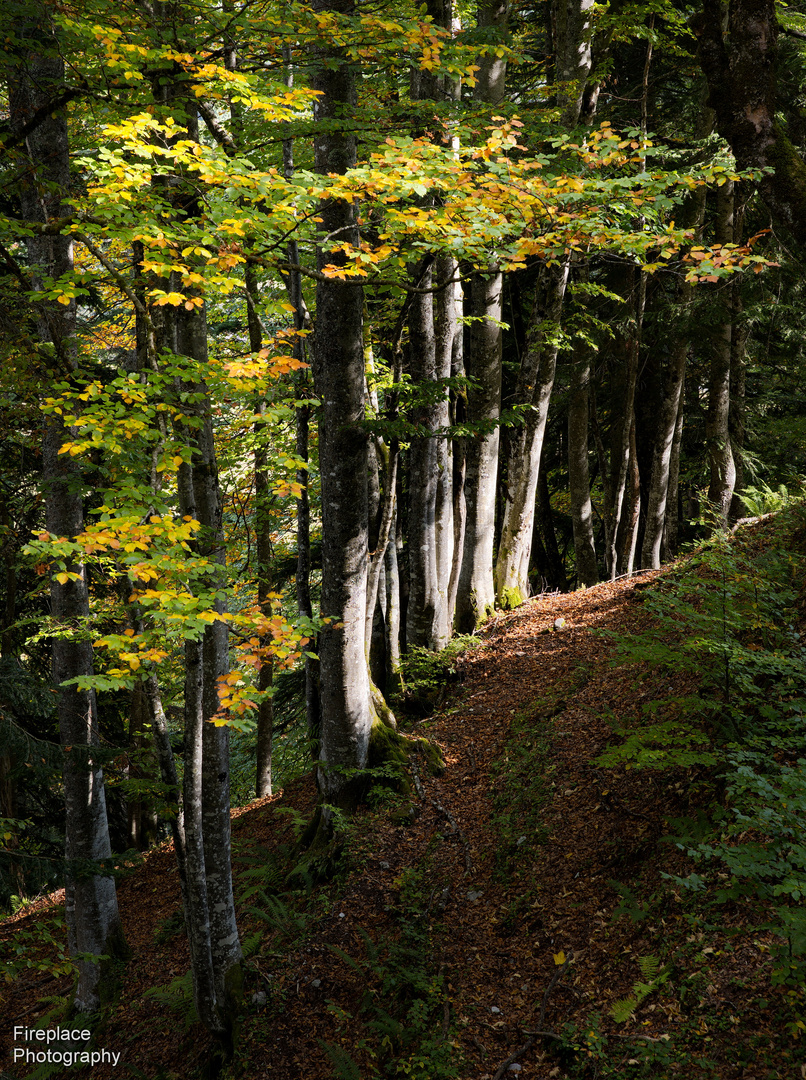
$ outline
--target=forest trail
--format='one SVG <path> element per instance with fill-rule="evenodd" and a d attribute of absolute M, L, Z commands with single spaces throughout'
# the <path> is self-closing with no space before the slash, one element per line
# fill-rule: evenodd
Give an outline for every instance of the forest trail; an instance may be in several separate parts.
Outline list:
<path fill-rule="evenodd" d="M 462 1061 L 461 1080 L 491 1080 L 525 1046 L 509 1076 L 544 1078 L 565 1076 L 553 1039 L 529 1034 L 538 1030 L 559 1033 L 568 1022 L 607 1010 L 640 979 L 639 958 L 658 951 L 657 934 L 666 932 L 649 919 L 612 921 L 620 897 L 610 882 L 638 875 L 647 890 L 673 860 L 668 847 L 658 848 L 669 818 L 682 811 L 684 787 L 642 772 L 599 769 L 594 762 L 613 735 L 608 716 L 628 718 L 651 691 L 612 665 L 612 646 L 596 630 L 627 631 L 646 620 L 639 593 L 658 572 L 570 594 L 536 598 L 516 611 L 492 619 L 481 635 L 483 644 L 458 660 L 459 684 L 440 713 L 415 729 L 441 745 L 448 769 L 438 779 L 415 767 L 417 790 L 409 802 L 362 812 L 350 843 L 351 872 L 302 909 L 276 900 L 256 916 L 256 897 L 240 905 L 242 935 L 269 928 L 269 937 L 251 957 L 239 1061 L 228 1076 L 282 1080 L 324 1080 L 338 1075 L 369 1077 L 365 1026 L 393 1003 L 394 945 L 402 926 L 424 926 L 419 960 L 429 980 L 442 980 L 438 1024 Z M 120 884 L 121 913 L 133 956 L 124 976 L 124 993 L 100 1042 L 148 1080 L 195 1077 L 209 1054 L 208 1038 L 197 1023 L 184 1030 L 175 1006 L 142 995 L 188 970 L 186 942 L 166 921 L 181 909 L 172 851 L 165 844 Z M 306 777 L 281 794 L 234 812 L 236 892 L 270 879 L 271 851 L 293 839 L 293 817 L 278 808 L 309 815 L 315 800 L 312 782 Z M 33 976 L 3 989 L 4 1037 L 15 1023 L 34 1023 L 48 1009 L 37 999 L 68 991 L 68 982 Z M 682 1020 L 673 1008 L 650 1005 L 635 1020 L 640 1039 L 661 1039 Z M 347 1051 L 359 1071 L 336 1070 L 322 1043 Z M 0 942 L 29 927 L 34 916 L 28 914 L 0 925 Z M 733 965 L 759 964 L 750 940 L 736 946 Z M 122 1073 L 101 1066 L 91 1070 L 94 1079 Z M 719 1076 L 749 1076 L 727 1069 Z M 722 993 L 715 980 L 708 993 Z"/>

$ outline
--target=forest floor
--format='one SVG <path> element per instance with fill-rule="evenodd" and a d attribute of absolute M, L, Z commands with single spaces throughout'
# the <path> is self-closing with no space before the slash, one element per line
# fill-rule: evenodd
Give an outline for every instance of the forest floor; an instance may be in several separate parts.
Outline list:
<path fill-rule="evenodd" d="M 786 987 L 772 988 L 768 972 L 772 936 L 744 923 L 740 908 L 724 904 L 715 916 L 696 908 L 665 875 L 685 872 L 684 855 L 665 840 L 674 819 L 693 810 L 699 788 L 697 770 L 603 769 L 595 761 L 613 737 L 612 719 L 629 720 L 658 688 L 615 663 L 612 640 L 596 631 L 631 632 L 651 619 L 640 600 L 654 573 L 565 595 L 538 598 L 488 623 L 477 646 L 456 660 L 456 681 L 436 714 L 410 729 L 440 745 L 447 769 L 437 778 L 420 762 L 410 797 L 381 796 L 349 826 L 340 870 L 330 882 L 290 893 L 283 884 L 301 821 L 309 817 L 316 798 L 311 777 L 233 813 L 236 888 L 249 958 L 244 1011 L 237 1056 L 225 1077 L 313 1080 L 409 1076 L 422 1080 L 647 1076 L 761 1080 L 806 1078 L 806 1053 L 793 1036 Z M 99 1080 L 124 1075 L 159 1080 L 202 1076 L 212 1048 L 187 1002 L 187 947 L 181 927 L 179 886 L 170 844 L 150 852 L 119 884 L 120 908 L 132 959 L 125 967 L 121 994 L 95 1044 L 122 1055 L 117 1067 L 98 1065 L 90 1073 Z M 34 969 L 0 990 L 0 1067 L 9 1077 L 31 1074 L 10 1062 L 13 1025 L 37 1025 L 69 990 L 70 980 Z M 0 924 L 0 945 L 23 942 L 38 957 L 33 931 L 58 912 L 58 895 Z M 617 1023 L 609 1010 L 631 995 L 635 1002 Z M 686 693 L 688 686 L 664 685 L 663 692 Z"/>

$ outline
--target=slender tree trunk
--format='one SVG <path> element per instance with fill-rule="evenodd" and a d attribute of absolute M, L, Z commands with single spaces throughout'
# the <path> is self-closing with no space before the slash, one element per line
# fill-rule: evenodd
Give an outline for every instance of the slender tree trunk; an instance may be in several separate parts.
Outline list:
<path fill-rule="evenodd" d="M 619 535 L 624 536 L 624 519 L 629 512 L 630 442 L 634 435 L 634 406 L 640 348 L 640 339 L 645 296 L 645 275 L 632 264 L 627 268 L 626 285 L 632 306 L 632 315 L 627 334 L 624 340 L 625 367 L 620 426 L 613 432 L 611 463 L 611 486 L 613 502 L 613 514 L 611 534 L 611 544 L 607 559 L 611 581 L 619 572 L 619 552 L 623 553 L 623 548 L 619 548 Z"/>
<path fill-rule="evenodd" d="M 270 510 L 271 488 L 268 472 L 268 457 L 264 416 L 266 407 L 264 398 L 258 398 L 255 402 L 256 421 L 255 426 L 256 445 L 254 452 L 255 486 L 255 506 L 254 510 L 256 554 L 257 603 L 262 613 L 268 617 L 271 613 L 271 593 L 273 589 Z M 257 719 L 256 770 L 255 782 L 257 799 L 272 795 L 273 708 L 270 693 L 273 680 L 273 661 L 264 657 L 258 675 L 258 689 L 261 694 Z M 258 312 L 258 290 L 254 269 L 247 264 L 245 279 L 247 298 L 247 320 L 250 352 L 257 355 L 262 347 L 262 328 Z M 269 643 L 264 639 L 260 644 L 264 646 Z"/>
<path fill-rule="evenodd" d="M 464 442 L 464 535 L 456 598 L 455 625 L 461 633 L 472 633 L 493 613 L 495 606 L 495 587 L 493 565 L 500 429 L 502 357 L 503 276 L 497 264 L 493 263 L 473 277 L 471 286 L 469 348 L 465 359 L 466 375 L 476 383 L 467 390 L 467 423 L 481 426 L 481 432 Z M 492 51 L 480 57 L 474 99 L 489 106 L 497 106 L 505 96 L 507 62 Z M 510 4 L 501 0 L 485 0 L 479 7 L 479 24 L 493 37 L 503 41 L 507 40 Z"/>
<path fill-rule="evenodd" d="M 676 485 L 671 487 L 672 454 L 678 417 L 681 412 L 682 391 L 689 345 L 689 338 L 687 332 L 681 332 L 688 322 L 680 307 L 691 302 L 691 287 L 684 285 L 680 290 L 676 317 L 679 321 L 671 344 L 668 368 L 666 374 L 660 411 L 656 421 L 652 469 L 641 561 L 643 568 L 658 568 L 661 564 L 662 545 L 670 500 L 676 502 Z"/>
<path fill-rule="evenodd" d="M 208 624 L 201 639 L 186 641 L 184 810 L 187 857 L 190 941 L 193 958 L 194 986 L 198 1015 L 221 1042 L 227 1057 L 232 1053 L 235 1019 L 241 991 L 241 952 L 232 891 L 229 780 L 229 728 L 209 723 L 218 710 L 218 681 L 229 671 L 228 630 L 223 618 Z M 191 429 L 192 462 L 180 470 L 180 503 L 184 514 L 199 522 L 196 550 L 210 561 L 210 577 L 204 587 L 220 591 L 223 587 L 224 542 L 222 528 L 222 502 L 215 451 L 209 393 L 202 378 L 187 386 L 199 404 L 194 408 L 198 426 Z M 203 307 L 190 312 L 177 308 L 177 352 L 196 361 L 201 372 L 207 367 L 206 313 Z M 215 601 L 215 613 L 224 615 L 223 600 Z"/>
<path fill-rule="evenodd" d="M 501 405 L 502 343 L 501 330 L 503 277 L 496 267 L 488 275 L 475 275 L 472 282 L 471 307 L 474 317 L 470 331 L 470 345 L 467 360 L 467 374 L 475 383 L 467 391 L 467 422 L 482 425 L 482 431 L 466 441 L 464 490 L 465 502 L 465 528 L 463 552 L 458 582 L 455 623 L 459 633 L 472 633 L 494 612 L 495 590 L 493 578 L 493 553 Z"/>
<path fill-rule="evenodd" d="M 194 360 L 194 366 L 177 386 L 189 424 L 176 420 L 175 432 L 191 449 L 191 460 L 178 467 L 177 484 L 180 512 L 199 523 L 193 551 L 207 561 L 208 571 L 198 583 L 199 592 L 220 597 L 211 602 L 216 619 L 205 626 L 202 637 L 185 641 L 183 820 L 186 883 L 183 896 L 190 949 L 195 1005 L 200 1019 L 219 1042 L 224 1058 L 232 1057 L 242 986 L 242 956 L 235 913 L 231 868 L 229 727 L 209 722 L 219 709 L 218 691 L 221 678 L 229 671 L 228 629 L 224 617 L 224 569 L 223 506 L 216 458 L 210 396 L 204 377 L 208 364 L 206 308 L 154 307 L 151 313 L 160 349 Z M 198 117 L 193 101 L 187 98 L 188 89 L 179 76 L 152 80 L 155 101 L 179 105 L 187 117 L 186 138 L 199 142 Z M 160 181 L 177 217 L 199 218 L 201 210 L 195 189 L 179 174 L 172 183 Z M 159 23 L 162 33 L 176 29 Z"/>
<path fill-rule="evenodd" d="M 437 567 L 436 512 L 439 481 L 436 439 L 431 435 L 412 438 L 409 459 L 410 468 L 408 541 L 409 599 L 406 627 L 406 643 L 434 650 L 443 649 L 447 641 L 447 626 L 444 609 L 447 596 L 440 596 Z M 436 347 L 432 294 L 416 294 L 409 309 L 409 370 L 413 382 L 425 385 L 436 381 Z M 411 413 L 410 419 L 425 431 L 437 431 L 440 409 L 435 403 L 420 406 Z M 434 279 L 430 267 L 418 280 L 419 287 L 430 288 Z"/>
<path fill-rule="evenodd" d="M 400 650 L 401 628 L 400 579 L 398 564 L 398 551 L 400 547 L 397 506 L 396 506 L 385 554 L 385 585 L 387 597 L 386 620 L 386 660 L 387 664 L 386 681 L 387 687 L 400 694 L 403 690 L 401 659 Z"/>
<path fill-rule="evenodd" d="M 508 459 L 503 527 L 495 569 L 496 596 L 500 607 L 508 608 L 516 606 L 529 596 L 528 574 L 533 526 L 535 498 L 543 441 L 556 368 L 561 315 L 570 266 L 566 258 L 560 265 L 542 270 L 536 305 L 536 322 L 521 365 L 516 392 L 516 402 L 533 405 L 524 423 L 511 437 Z"/>
<path fill-rule="evenodd" d="M 99 1010 L 104 981 L 110 978 L 108 965 L 89 958 L 120 956 L 124 950 L 114 879 L 102 873 L 87 873 L 86 865 L 111 857 L 103 777 L 95 750 L 100 744 L 95 693 L 64 685 L 66 681 L 93 674 L 93 658 L 91 642 L 69 633 L 89 617 L 89 600 L 86 570 L 80 563 L 69 563 L 67 569 L 76 577 L 63 583 L 51 578 L 51 611 L 54 624 L 65 631 L 54 638 L 52 648 L 52 674 L 57 693 L 60 736 L 64 751 L 63 781 L 66 809 L 66 909 L 70 952 L 77 959 L 78 977 L 73 1004 L 75 1011 L 90 1013 Z M 9 113 L 11 130 L 20 131 L 42 110 L 42 118 L 25 136 L 25 177 L 19 187 L 21 210 L 26 220 L 43 223 L 63 215 L 61 199 L 70 186 L 69 145 L 64 109 L 46 109 L 64 88 L 64 67 L 46 7 L 22 4 L 17 29 L 20 53 L 9 77 Z M 47 531 L 71 539 L 83 531 L 84 522 L 80 472 L 70 455 L 59 453 L 68 434 L 58 416 L 48 417 L 44 422 L 42 470 Z M 75 302 L 69 304 L 41 303 L 38 308 L 38 340 L 52 346 L 61 379 L 75 367 Z M 34 284 L 73 272 L 73 240 L 55 234 L 28 239 L 28 256 Z"/>
<path fill-rule="evenodd" d="M 628 486 L 625 496 L 623 516 L 618 557 L 618 573 L 622 575 L 631 575 L 635 568 L 635 557 L 637 549 L 641 504 L 641 489 L 636 440 L 636 426 L 634 418 L 630 428 L 629 441 Z"/>
<path fill-rule="evenodd" d="M 730 436 L 730 378 L 732 355 L 732 332 L 733 328 L 732 291 L 730 283 L 720 287 L 720 316 L 713 338 L 708 390 L 708 409 L 706 417 L 706 438 L 710 475 L 708 500 L 723 523 L 727 521 L 735 484 L 736 474 Z M 729 180 L 717 190 L 717 216 L 715 239 L 718 244 L 733 243 L 733 182 Z"/>
<path fill-rule="evenodd" d="M 741 309 L 740 281 L 734 283 L 733 325 L 730 380 L 731 396 L 729 420 L 729 433 L 734 453 L 735 479 L 734 493 L 730 509 L 730 518 L 735 521 L 745 513 L 744 505 L 739 497 L 745 486 L 745 475 L 743 454 L 746 430 L 745 423 L 745 392 L 746 376 L 745 349 L 748 332 L 747 326 L 740 323 Z"/>
<path fill-rule="evenodd" d="M 454 552 L 453 444 L 446 438 L 441 436 L 436 439 L 437 486 L 435 508 L 435 525 L 437 585 L 440 600 L 438 634 L 439 640 L 447 642 L 452 633 L 453 611 L 450 600 L 450 581 Z M 434 294 L 435 350 L 435 367 L 437 380 L 445 380 L 451 377 L 454 353 L 455 340 L 460 332 L 455 285 L 451 284 Z M 458 272 L 458 263 L 451 257 L 443 256 L 436 260 L 435 271 L 438 282 L 451 281 Z M 450 423 L 450 399 L 446 389 L 437 405 L 436 422 L 437 430 L 447 428 Z"/>
<path fill-rule="evenodd" d="M 595 547 L 588 461 L 589 390 L 591 363 L 591 351 L 585 342 L 577 339 L 571 361 L 571 378 L 568 423 L 568 453 L 570 498 L 578 585 L 594 585 L 599 579 Z"/>
<path fill-rule="evenodd" d="M 680 504 L 679 485 L 679 469 L 683 427 L 685 411 L 684 407 L 685 395 L 685 382 L 681 391 L 671 450 L 669 470 L 668 491 L 662 558 L 667 559 L 675 556 L 678 549 L 678 538 L 680 514 L 679 509 Z"/>

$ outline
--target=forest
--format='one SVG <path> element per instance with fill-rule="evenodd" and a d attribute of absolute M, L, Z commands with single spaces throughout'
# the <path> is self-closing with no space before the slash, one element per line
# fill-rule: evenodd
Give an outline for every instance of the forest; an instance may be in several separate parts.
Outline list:
<path fill-rule="evenodd" d="M 23 993 L 33 972 L 70 982 L 39 1026 L 66 1024 L 65 1045 L 80 1054 L 85 1025 L 101 1040 L 138 952 L 123 912 L 132 879 L 169 850 L 185 967 L 173 991 L 208 1047 L 207 1076 L 238 1067 L 246 1007 L 279 1008 L 253 980 L 271 958 L 316 940 L 321 905 L 340 902 L 369 833 L 441 824 L 461 862 L 469 904 L 482 904 L 476 836 L 447 799 L 463 739 L 475 773 L 486 762 L 501 845 L 490 872 L 516 885 L 547 797 L 530 786 L 559 745 L 528 726 L 573 727 L 568 704 L 598 685 L 597 729 L 581 752 L 622 829 L 652 823 L 632 855 L 658 878 L 647 894 L 610 872 L 611 910 L 647 931 L 673 902 L 729 904 L 710 926 L 757 934 L 768 958 L 756 966 L 785 1010 L 759 1024 L 796 1055 L 757 1076 L 793 1076 L 804 1012 L 806 850 L 796 815 L 803 809 L 803 483 L 806 449 L 801 261 L 806 243 L 806 5 L 775 0 L 424 0 L 74 0 L 7 0 L 0 12 L 0 537 L 0 909 L 6 986 Z M 364 959 L 324 934 L 347 987 L 359 977 L 395 1003 L 363 1020 L 365 1034 L 344 1036 L 348 1005 L 328 998 L 331 1031 L 312 1045 L 323 1061 L 288 1077 L 637 1076 L 751 1076 L 717 1057 L 695 1068 L 652 1028 L 630 1057 L 612 1049 L 621 1037 L 548 1027 L 577 954 L 558 937 L 533 1016 L 488 1062 L 483 1032 L 460 1040 L 447 959 L 398 979 L 411 955 L 436 956 L 435 931 L 453 889 L 428 846 L 393 879 L 397 919 L 384 946 L 360 930 Z M 669 993 L 677 970 L 653 942 L 608 1014 L 610 1026 L 639 1024 L 644 999 Z M 446 735 L 445 725 L 483 666 L 502 704 L 489 730 Z M 275 846 L 246 856 L 231 813 L 259 799 Z M 64 938 L 13 921 L 62 888 Z M 534 897 L 514 893 L 500 925 L 517 927 Z M 611 664 L 644 686 L 621 704 Z M 670 830 L 691 866 L 656 855 Z M 176 1074 L 143 1059 L 150 1080 Z"/>

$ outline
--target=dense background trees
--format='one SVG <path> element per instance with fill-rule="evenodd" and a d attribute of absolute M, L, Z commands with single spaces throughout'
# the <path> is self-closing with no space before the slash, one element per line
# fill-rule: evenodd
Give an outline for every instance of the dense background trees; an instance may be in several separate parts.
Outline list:
<path fill-rule="evenodd" d="M 101 763 L 116 787 L 107 816 L 115 850 L 147 844 L 149 821 L 169 820 L 180 862 L 199 1016 L 228 1045 L 241 960 L 228 871 L 231 769 L 249 753 L 251 721 L 261 720 L 256 791 L 270 792 L 272 725 L 281 762 L 309 740 L 327 807 L 352 805 L 375 747 L 389 746 L 401 649 L 442 649 L 453 629 L 472 632 L 495 606 L 515 606 L 533 592 L 587 585 L 671 558 L 681 542 L 738 516 L 764 485 L 797 484 L 804 462 L 799 273 L 803 35 L 796 5 L 777 13 L 771 0 L 714 5 L 619 3 L 597 12 L 589 3 L 373 6 L 338 0 L 305 5 L 172 2 L 62 5 L 20 0 L 3 13 L 5 113 L 0 283 L 2 394 L 3 659 L 32 691 L 4 702 L 0 816 L 16 822 L 3 870 L 4 900 L 42 884 L 41 784 L 20 789 L 38 739 L 63 744 L 68 858 L 97 861 L 108 855 Z M 115 922 L 111 881 L 99 872 L 79 877 L 103 895 L 70 917 L 73 932 L 101 926 L 100 938 L 73 950 L 101 955 Z M 93 826 L 80 842 L 72 784 L 90 785 Z M 51 711 L 37 697 L 52 681 L 58 689 Z M 93 990 L 76 1007 L 94 1008 Z"/>

